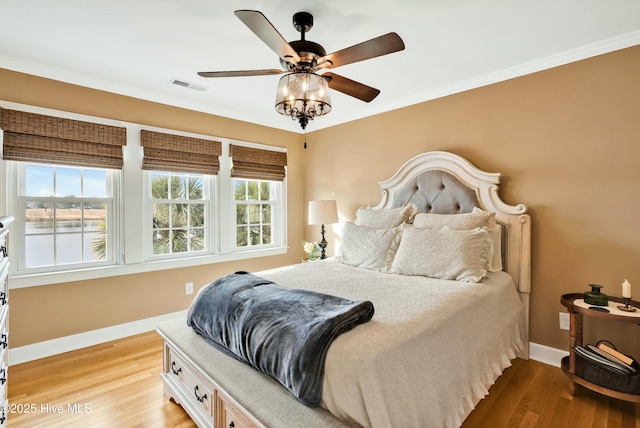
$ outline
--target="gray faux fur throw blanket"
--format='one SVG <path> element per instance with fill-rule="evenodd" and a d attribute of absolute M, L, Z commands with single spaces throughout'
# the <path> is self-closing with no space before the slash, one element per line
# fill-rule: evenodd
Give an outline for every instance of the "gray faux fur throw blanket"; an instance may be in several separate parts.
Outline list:
<path fill-rule="evenodd" d="M 218 349 L 240 360 L 273 377 L 289 390 L 299 401 L 312 408 L 320 404 L 322 395 L 322 380 L 326 353 L 333 340 L 339 335 L 372 318 L 374 311 L 373 304 L 368 301 L 360 302 L 305 290 L 284 288 L 268 280 L 247 272 L 239 271 L 221 278 L 206 286 L 198 294 L 188 310 L 187 324 Z"/>

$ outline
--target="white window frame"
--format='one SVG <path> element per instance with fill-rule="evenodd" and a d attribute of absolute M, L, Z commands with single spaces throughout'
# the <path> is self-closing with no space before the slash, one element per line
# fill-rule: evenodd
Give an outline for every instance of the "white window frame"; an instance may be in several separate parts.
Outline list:
<path fill-rule="evenodd" d="M 276 196 L 279 209 L 273 224 L 274 228 L 271 245 L 236 248 L 235 241 L 235 218 L 233 180 L 230 176 L 231 160 L 228 155 L 230 144 L 286 152 L 286 149 L 265 145 L 130 123 L 9 102 L 0 101 L 0 107 L 76 120 L 86 121 L 127 128 L 127 145 L 123 147 L 123 170 L 114 172 L 113 194 L 114 202 L 112 218 L 118 223 L 112 227 L 113 239 L 119 243 L 114 251 L 115 264 L 56 271 L 51 270 L 28 274 L 17 270 L 17 263 L 10 264 L 11 289 L 60 283 L 186 267 L 286 254 L 288 250 L 287 241 L 287 179 L 277 186 Z M 220 171 L 217 177 L 211 179 L 209 190 L 212 208 L 208 216 L 210 223 L 210 243 L 205 254 L 198 253 L 188 257 L 162 258 L 149 257 L 149 251 L 145 248 L 146 234 L 151 228 L 145 218 L 148 184 L 142 166 L 143 149 L 140 144 L 140 133 L 142 129 L 222 142 L 222 155 L 220 159 Z M 4 214 L 20 213 L 16 195 L 17 173 L 9 161 L 0 161 L 0 189 L 6 190 L 0 198 L 0 212 Z M 24 236 L 14 230 L 9 236 L 12 252 L 24 247 L 19 240 L 24 240 Z"/>
<path fill-rule="evenodd" d="M 233 227 L 220 227 L 220 252 L 227 254 L 250 254 L 262 251 L 274 251 L 287 248 L 287 204 L 286 195 L 287 177 L 281 182 L 275 182 L 272 188 L 274 201 L 276 209 L 272 211 L 272 243 L 256 246 L 238 247 L 236 239 L 236 212 L 234 179 L 231 175 L 231 159 L 228 155 L 229 151 L 229 145 L 239 145 L 253 148 L 273 150 L 276 148 L 256 144 L 230 140 L 223 142 L 222 155 L 220 159 L 220 172 L 218 176 L 220 209 L 221 214 L 219 220 L 219 225 L 233 225 Z"/>
<path fill-rule="evenodd" d="M 200 251 L 178 253 L 160 254 L 154 254 L 153 247 L 153 227 L 152 223 L 153 209 L 153 204 L 159 201 L 152 198 L 151 189 L 152 181 L 151 177 L 155 171 L 144 171 L 145 204 L 144 209 L 145 235 L 144 249 L 146 261 L 187 258 L 215 254 L 212 250 L 216 235 L 213 231 L 213 226 L 215 219 L 215 211 L 214 206 L 216 197 L 215 188 L 216 176 L 208 175 L 202 175 L 203 183 L 203 187 L 202 191 L 204 199 L 200 200 L 205 206 L 205 221 L 204 228 L 205 232 L 204 241 L 204 249 Z M 175 203 L 181 200 L 173 199 L 161 200 L 161 201 Z M 183 174 L 174 172 L 169 173 L 166 174 Z M 157 171 L 163 173 L 163 171 Z"/>
<path fill-rule="evenodd" d="M 278 233 L 280 229 L 280 223 L 278 219 L 282 213 L 278 202 L 279 200 L 278 195 L 282 186 L 279 182 L 275 181 L 260 180 L 239 178 L 232 179 L 233 187 L 232 201 L 234 208 L 234 213 L 237 213 L 237 206 L 240 204 L 247 205 L 271 205 L 271 242 L 267 244 L 263 244 L 240 246 L 237 245 L 237 214 L 234 217 L 233 223 L 235 227 L 233 245 L 236 251 L 240 251 L 253 249 L 270 247 L 279 245 Z M 253 181 L 256 182 L 265 182 L 269 183 L 270 189 L 270 195 L 271 199 L 267 200 L 235 200 L 235 180 Z"/>
<path fill-rule="evenodd" d="M 29 268 L 25 266 L 26 260 L 25 245 L 16 245 L 17 252 L 15 272 L 25 274 L 51 273 L 55 272 L 89 268 L 95 268 L 117 264 L 120 259 L 121 250 L 118 244 L 120 241 L 116 238 L 119 227 L 119 204 L 120 172 L 116 170 L 106 169 L 107 197 L 102 198 L 86 197 L 73 198 L 52 196 L 24 196 L 26 187 L 25 170 L 28 166 L 52 166 L 56 168 L 79 168 L 73 166 L 27 162 L 9 161 L 7 166 L 16 181 L 15 186 L 11 186 L 11 200 L 15 202 L 10 212 L 15 213 L 15 221 L 12 234 L 21 236 L 23 244 L 26 237 L 25 208 L 25 202 L 37 200 L 49 202 L 55 204 L 69 202 L 75 203 L 98 202 L 105 203 L 107 207 L 107 253 L 110 257 L 103 261 L 97 261 L 55 265 Z M 53 250 L 55 259 L 56 248 L 55 244 Z M 53 174 L 55 182 L 57 174 Z M 54 230 L 53 235 L 59 235 Z M 86 169 L 100 169 L 87 167 Z"/>

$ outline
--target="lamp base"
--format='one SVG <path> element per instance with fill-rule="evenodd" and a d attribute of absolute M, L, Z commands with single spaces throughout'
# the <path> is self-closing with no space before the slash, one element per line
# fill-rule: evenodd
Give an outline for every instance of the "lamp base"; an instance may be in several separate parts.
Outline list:
<path fill-rule="evenodd" d="M 318 245 L 321 249 L 321 255 L 320 259 L 326 259 L 325 249 L 326 249 L 328 243 L 325 238 L 325 228 L 323 223 L 321 226 L 321 232 L 322 238 Z"/>

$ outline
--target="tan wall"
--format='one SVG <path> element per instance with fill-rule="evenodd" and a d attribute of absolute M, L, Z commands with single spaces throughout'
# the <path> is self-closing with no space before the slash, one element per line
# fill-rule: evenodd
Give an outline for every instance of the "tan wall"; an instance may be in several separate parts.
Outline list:
<path fill-rule="evenodd" d="M 563 350 L 568 344 L 568 333 L 559 330 L 558 313 L 565 309 L 558 303 L 563 293 L 588 291 L 588 283 L 604 284 L 603 292 L 619 296 L 624 277 L 631 281 L 634 296 L 640 296 L 640 92 L 640 46 L 631 48 L 530 75 L 311 133 L 308 137 L 310 155 L 305 170 L 305 194 L 309 200 L 336 198 L 340 213 L 353 220 L 357 207 L 378 203 L 380 197 L 377 183 L 387 179 L 406 161 L 417 154 L 432 150 L 445 150 L 464 156 L 481 169 L 503 174 L 500 194 L 508 204 L 527 204 L 532 217 L 533 288 L 531 306 L 531 341 Z M 593 336 L 617 339 L 621 347 L 640 356 L 637 326 L 586 322 Z M 318 236 L 317 227 L 307 226 L 305 237 Z M 335 248 L 334 235 L 330 233 L 329 251 Z"/>
<path fill-rule="evenodd" d="M 640 296 L 640 227 L 637 219 L 640 208 L 637 186 L 640 180 L 640 46 L 580 62 L 307 134 L 308 150 L 302 150 L 302 137 L 296 134 L 0 70 L 0 99 L 168 128 L 287 147 L 289 151 L 288 237 L 291 248 L 288 255 L 251 260 L 249 269 L 256 270 L 296 262 L 300 256 L 299 241 L 318 238 L 318 227 L 305 226 L 307 200 L 336 198 L 341 215 L 352 219 L 357 207 L 379 202 L 378 182 L 389 178 L 404 162 L 415 155 L 430 150 L 446 150 L 462 155 L 484 170 L 503 173 L 500 193 L 507 204 L 527 203 L 533 219 L 533 278 L 531 341 L 560 349 L 568 345 L 568 334 L 558 329 L 559 298 L 563 293 L 584 291 L 591 282 L 605 285 L 604 292 L 620 296 L 620 284 L 625 277 L 633 284 L 633 295 Z M 183 294 L 184 282 L 193 281 L 197 289 L 215 277 L 238 268 L 247 268 L 247 262 L 238 262 L 23 289 L 11 290 L 11 323 L 13 347 L 185 309 L 192 298 Z M 622 350 L 640 355 L 640 345 L 636 326 L 586 322 L 592 336 L 605 337 L 618 341 Z M 335 247 L 335 236 L 329 227 L 329 254 Z"/>
<path fill-rule="evenodd" d="M 193 282 L 196 290 L 220 276 L 239 269 L 254 271 L 293 263 L 300 260 L 302 249 L 296 244 L 286 255 L 163 271 L 11 290 L 10 295 L 10 319 L 12 348 L 42 341 L 147 318 L 186 309 L 193 296 L 184 296 L 184 283 Z M 288 148 L 288 241 L 296 243 L 302 241 L 303 207 L 303 137 L 298 134 L 122 96 L 0 69 L 0 99 L 8 101 L 183 131 L 272 145 Z"/>

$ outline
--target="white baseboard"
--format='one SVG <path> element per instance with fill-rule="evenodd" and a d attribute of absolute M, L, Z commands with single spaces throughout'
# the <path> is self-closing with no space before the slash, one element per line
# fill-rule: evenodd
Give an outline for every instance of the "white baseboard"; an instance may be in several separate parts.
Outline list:
<path fill-rule="evenodd" d="M 17 348 L 9 348 L 9 366 L 67 352 L 145 332 L 155 330 L 157 324 L 163 321 L 186 316 L 186 310 L 105 328 L 28 345 Z M 570 354 L 566 351 L 530 342 L 530 359 L 560 368 L 561 359 Z"/>
<path fill-rule="evenodd" d="M 10 347 L 8 352 L 9 365 L 14 365 L 74 350 L 122 338 L 149 331 L 155 330 L 157 324 L 163 321 L 185 316 L 187 310 L 177 312 L 104 328 L 27 345 L 13 349 Z"/>
<path fill-rule="evenodd" d="M 562 358 L 569 355 L 568 351 L 552 348 L 547 346 L 534 343 L 530 343 L 530 359 L 537 361 L 556 367 L 560 367 Z"/>

